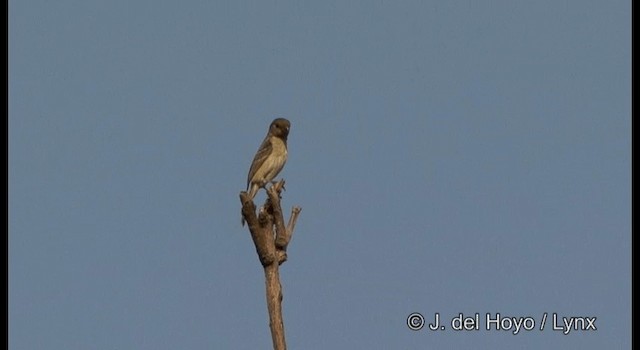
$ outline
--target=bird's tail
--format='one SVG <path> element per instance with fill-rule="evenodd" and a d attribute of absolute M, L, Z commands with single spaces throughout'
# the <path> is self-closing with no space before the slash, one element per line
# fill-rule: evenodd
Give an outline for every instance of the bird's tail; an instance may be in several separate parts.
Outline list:
<path fill-rule="evenodd" d="M 251 200 L 253 200 L 257 193 L 259 189 L 259 188 L 258 184 L 252 183 L 251 183 L 248 190 L 249 194 Z"/>

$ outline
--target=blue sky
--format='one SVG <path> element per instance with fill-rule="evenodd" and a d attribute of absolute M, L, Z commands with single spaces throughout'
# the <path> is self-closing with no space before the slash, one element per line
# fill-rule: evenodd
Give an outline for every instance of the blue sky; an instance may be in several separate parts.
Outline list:
<path fill-rule="evenodd" d="M 629 1 L 269 1 L 255 2 L 183 1 L 9 1 L 9 349 L 257 349 L 271 346 L 262 273 L 248 231 L 240 225 L 239 192 L 245 189 L 248 167 L 273 118 L 290 119 L 289 160 L 281 175 L 288 182 L 283 201 L 286 215 L 293 204 L 303 207 L 286 263 L 281 267 L 286 335 L 290 349 L 489 348 L 553 348 L 576 349 L 629 348 L 631 340 L 630 207 L 631 5 Z M 497 313 L 513 317 L 533 317 L 538 328 L 543 314 L 595 318 L 597 331 L 554 332 L 549 319 L 545 329 L 519 332 L 485 330 L 484 316 Z M 410 331 L 405 321 L 411 312 L 419 312 L 430 322 L 438 311 L 447 329 Z M 453 331 L 448 323 L 460 313 L 482 318 L 479 331 Z"/>

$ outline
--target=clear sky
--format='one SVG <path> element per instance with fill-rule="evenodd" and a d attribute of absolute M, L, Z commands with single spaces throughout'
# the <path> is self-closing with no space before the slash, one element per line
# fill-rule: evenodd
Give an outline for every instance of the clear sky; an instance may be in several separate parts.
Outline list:
<path fill-rule="evenodd" d="M 272 118 L 290 119 L 289 160 L 281 174 L 287 181 L 283 202 L 287 218 L 292 205 L 303 207 L 285 264 L 281 268 L 285 328 L 289 349 L 525 349 L 630 349 L 631 328 L 630 219 L 631 1 L 227 1 L 73 1 L 9 1 L 9 349 L 266 349 L 271 346 L 262 270 L 246 227 L 241 227 L 239 192 L 245 189 L 248 168 Z M 533 319 L 534 330 L 486 330 L 486 314 Z M 553 331 L 552 315 L 595 320 L 596 330 Z M 407 316 L 419 311 L 429 323 L 439 313 L 445 330 L 409 330 Z M 479 316 L 479 330 L 453 331 L 450 321 L 460 313 Z M 538 330 L 546 313 L 546 329 Z"/>

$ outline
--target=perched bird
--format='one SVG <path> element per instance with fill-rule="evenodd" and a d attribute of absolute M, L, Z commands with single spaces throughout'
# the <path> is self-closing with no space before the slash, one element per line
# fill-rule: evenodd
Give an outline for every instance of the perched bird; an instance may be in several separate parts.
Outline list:
<path fill-rule="evenodd" d="M 277 118 L 271 123 L 267 134 L 256 154 L 250 167 L 247 182 L 247 190 L 252 200 L 257 193 L 259 189 L 265 187 L 266 184 L 272 181 L 283 168 L 287 159 L 287 139 L 290 127 L 290 123 L 287 119 L 281 118 Z"/>

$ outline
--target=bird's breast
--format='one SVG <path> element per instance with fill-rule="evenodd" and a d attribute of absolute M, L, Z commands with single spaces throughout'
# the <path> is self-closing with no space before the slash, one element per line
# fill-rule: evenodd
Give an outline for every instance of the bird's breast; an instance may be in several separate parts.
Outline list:
<path fill-rule="evenodd" d="M 273 180 L 283 168 L 286 162 L 287 158 L 287 149 L 285 143 L 281 139 L 277 138 L 273 138 L 271 141 L 271 152 L 265 160 L 263 165 L 258 170 L 255 177 L 256 180 L 268 182 Z"/>
<path fill-rule="evenodd" d="M 275 137 L 273 138 L 272 139 L 272 144 L 273 154 L 279 156 L 284 157 L 285 161 L 287 157 L 287 149 L 286 145 L 282 139 Z"/>

